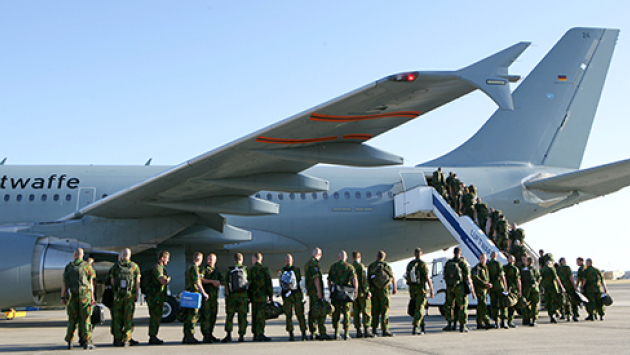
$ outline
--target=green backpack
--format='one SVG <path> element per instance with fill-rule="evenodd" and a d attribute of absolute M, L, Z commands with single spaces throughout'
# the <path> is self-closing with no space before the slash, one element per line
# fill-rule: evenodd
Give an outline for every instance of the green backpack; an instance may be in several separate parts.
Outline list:
<path fill-rule="evenodd" d="M 127 295 L 132 293 L 135 285 L 135 281 L 133 273 L 132 264 L 125 265 L 124 266 L 122 262 L 118 262 L 118 271 L 116 276 L 114 279 L 114 290 L 116 294 L 121 295 Z"/>
<path fill-rule="evenodd" d="M 73 262 L 72 262 L 64 275 L 64 280 L 66 284 L 66 287 L 70 289 L 71 294 L 79 294 L 80 290 L 84 290 L 88 288 L 89 283 L 87 275 L 84 269 L 86 262 L 82 261 L 78 266 Z"/>
<path fill-rule="evenodd" d="M 375 288 L 379 289 L 383 289 L 387 287 L 387 286 L 391 280 L 391 276 L 386 267 L 385 263 L 378 263 L 374 268 L 372 273 L 370 277 L 373 284 Z"/>
<path fill-rule="evenodd" d="M 460 267 L 458 262 L 453 260 L 449 260 L 446 264 L 444 270 L 444 279 L 447 285 L 452 286 L 456 285 L 463 281 L 462 271 Z"/>

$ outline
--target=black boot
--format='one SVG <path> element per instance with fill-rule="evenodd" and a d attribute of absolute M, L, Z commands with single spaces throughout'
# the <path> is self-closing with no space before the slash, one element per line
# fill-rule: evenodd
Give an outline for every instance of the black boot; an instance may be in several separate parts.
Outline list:
<path fill-rule="evenodd" d="M 289 341 L 295 341 L 295 339 L 293 331 L 290 331 L 289 334 Z"/>
<path fill-rule="evenodd" d="M 363 334 L 360 328 L 357 328 L 356 331 L 357 335 L 356 338 L 363 338 Z"/>
<path fill-rule="evenodd" d="M 305 331 L 302 331 L 301 334 L 301 341 L 305 341 L 309 340 L 309 339 Z"/>
<path fill-rule="evenodd" d="M 82 346 L 84 350 L 91 350 L 95 349 L 95 347 L 91 340 L 90 340 L 83 342 Z"/>
<path fill-rule="evenodd" d="M 462 325 L 464 324 L 460 325 L 460 333 L 468 333 L 469 331 L 467 327 L 465 326 L 467 325 Z"/>
<path fill-rule="evenodd" d="M 420 326 L 420 331 L 419 335 L 424 335 L 425 333 L 425 325 L 423 322 Z"/>
<path fill-rule="evenodd" d="M 552 315 L 550 317 L 550 323 L 556 324 L 557 322 L 556 318 Z"/>
<path fill-rule="evenodd" d="M 451 331 L 451 326 L 452 328 L 451 322 L 448 322 L 446 326 L 446 327 L 443 328 L 443 331 Z"/>
<path fill-rule="evenodd" d="M 504 329 L 508 329 L 510 328 L 506 325 L 504 320 L 501 320 L 500 327 Z"/>
<path fill-rule="evenodd" d="M 231 333 L 228 332 L 225 337 L 220 341 L 223 343 L 228 343 L 232 341 Z"/>
<path fill-rule="evenodd" d="M 151 336 L 149 340 L 149 344 L 152 345 L 162 345 L 163 343 L 163 341 L 156 336 Z"/>
<path fill-rule="evenodd" d="M 364 337 L 367 338 L 372 338 L 375 336 L 369 331 L 368 327 L 365 327 L 364 330 Z"/>

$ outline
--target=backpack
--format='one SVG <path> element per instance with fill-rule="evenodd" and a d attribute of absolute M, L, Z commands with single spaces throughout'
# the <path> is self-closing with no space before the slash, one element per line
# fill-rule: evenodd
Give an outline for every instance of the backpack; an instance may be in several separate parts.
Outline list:
<path fill-rule="evenodd" d="M 387 269 L 385 264 L 379 262 L 374 268 L 370 276 L 370 278 L 375 288 L 380 289 L 384 289 L 390 283 L 391 277 Z"/>
<path fill-rule="evenodd" d="M 533 272 L 530 267 L 526 268 L 521 269 L 521 281 L 524 286 L 532 286 L 535 284 L 535 280 L 533 274 Z"/>
<path fill-rule="evenodd" d="M 243 267 L 234 267 L 230 269 L 229 276 L 229 292 L 234 293 L 241 293 L 247 291 L 249 285 L 247 281 L 247 277 Z"/>
<path fill-rule="evenodd" d="M 298 289 L 297 280 L 295 272 L 292 270 L 288 271 L 283 271 L 281 275 L 280 280 L 281 287 L 284 292 L 290 291 L 294 291 Z"/>
<path fill-rule="evenodd" d="M 409 275 L 408 274 L 410 284 L 421 284 L 424 279 L 421 274 L 420 262 L 416 262 L 411 269 Z"/>
<path fill-rule="evenodd" d="M 119 261 L 118 266 L 118 271 L 116 276 L 114 279 L 114 290 L 116 294 L 121 295 L 127 295 L 133 293 L 134 283 L 134 278 L 132 266 L 132 263 L 128 263 L 128 265 L 123 265 L 123 263 Z"/>
<path fill-rule="evenodd" d="M 459 284 L 463 279 L 462 271 L 460 267 L 458 262 L 453 260 L 449 260 L 446 264 L 444 270 L 444 279 L 447 285 L 452 286 Z"/>
<path fill-rule="evenodd" d="M 88 278 L 84 268 L 86 262 L 82 261 L 78 266 L 74 262 L 70 263 L 70 266 L 64 276 L 66 284 L 66 287 L 70 289 L 71 294 L 77 295 L 80 290 L 85 290 L 89 284 Z"/>
<path fill-rule="evenodd" d="M 142 294 L 146 295 L 152 292 L 151 287 L 152 271 L 153 273 L 154 268 L 151 268 L 151 269 L 143 271 L 141 274 L 141 281 L 140 285 Z"/>

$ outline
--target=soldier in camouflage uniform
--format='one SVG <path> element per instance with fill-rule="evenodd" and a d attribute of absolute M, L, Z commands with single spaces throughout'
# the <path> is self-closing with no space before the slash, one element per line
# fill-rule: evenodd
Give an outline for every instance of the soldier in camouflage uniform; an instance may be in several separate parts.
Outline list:
<path fill-rule="evenodd" d="M 509 228 L 509 224 L 504 215 L 500 215 L 496 223 L 493 238 L 497 247 L 502 251 L 508 251 Z M 494 225 L 494 219 L 493 222 Z"/>
<path fill-rule="evenodd" d="M 361 262 L 362 258 L 360 251 L 353 251 L 353 266 L 357 275 L 359 289 L 353 304 L 354 324 L 357 334 L 357 338 L 361 338 L 365 336 L 367 338 L 372 338 L 373 336 L 369 330 L 371 323 L 371 294 L 369 289 L 369 285 L 367 277 L 367 267 Z M 364 332 L 361 331 L 361 325 L 363 325 Z"/>
<path fill-rule="evenodd" d="M 460 214 L 469 216 L 470 218 L 474 220 L 475 208 L 475 198 L 474 194 L 470 192 L 469 188 L 465 188 L 464 193 L 461 199 L 461 202 L 459 206 Z"/>
<path fill-rule="evenodd" d="M 170 259 L 170 253 L 167 251 L 161 251 L 158 256 L 158 262 L 153 268 L 150 273 L 150 279 L 147 287 L 146 300 L 150 316 L 148 333 L 149 337 L 149 344 L 155 345 L 159 345 L 163 344 L 163 341 L 157 337 L 163 314 L 163 306 L 167 299 L 167 286 L 171 279 L 165 267 L 168 263 Z"/>
<path fill-rule="evenodd" d="M 584 292 L 584 295 L 588 298 L 589 302 L 586 306 L 589 316 L 585 319 L 593 321 L 596 320 L 598 313 L 600 317 L 600 320 L 604 321 L 605 312 L 605 308 L 602 302 L 602 292 L 607 294 L 607 289 L 602 272 L 598 269 L 592 266 L 592 259 L 588 258 L 586 261 L 586 267 L 583 272 L 583 279 L 581 283 L 581 288 Z"/>
<path fill-rule="evenodd" d="M 447 325 L 443 330 L 447 331 L 456 330 L 456 322 L 460 321 L 460 332 L 464 333 L 469 331 L 466 326 L 467 322 L 467 315 L 468 297 L 466 293 L 466 283 L 470 290 L 473 290 L 472 282 L 470 276 L 468 265 L 461 256 L 461 249 L 457 246 L 454 250 L 454 258 L 450 259 L 447 263 L 453 262 L 457 264 L 461 272 L 462 280 L 456 284 L 447 286 L 445 308 Z M 476 297 L 474 293 L 472 297 Z"/>
<path fill-rule="evenodd" d="M 358 282 L 356 273 L 354 267 L 346 261 L 347 259 L 347 254 L 345 250 L 342 250 L 339 254 L 339 261 L 331 266 L 328 275 L 328 283 L 329 289 L 332 292 L 337 285 L 349 286 L 353 286 L 355 290 L 355 296 L 358 292 Z M 340 339 L 340 334 L 339 325 L 341 316 L 343 313 L 343 329 L 344 327 L 343 339 L 347 341 L 350 322 L 350 303 L 332 300 L 334 311 L 332 317 L 332 324 L 335 331 L 334 339 Z"/>
<path fill-rule="evenodd" d="M 524 245 L 518 240 L 514 240 L 510 253 L 515 257 L 516 261 L 515 265 L 519 268 L 522 268 L 524 264 L 523 265 L 523 260 L 527 260 L 526 259 L 528 255 L 527 251 Z"/>
<path fill-rule="evenodd" d="M 547 261 L 547 263 L 541 270 L 541 286 L 544 290 L 545 307 L 547 308 L 551 323 L 557 323 L 555 316 L 560 307 L 560 293 L 564 292 L 564 288 L 558 278 L 552 261 Z"/>
<path fill-rule="evenodd" d="M 512 223 L 511 228 L 508 235 L 509 239 L 509 249 L 512 250 L 514 245 L 517 240 L 521 246 L 522 245 L 525 237 L 525 233 L 523 229 L 518 227 L 516 223 Z M 518 267 L 520 262 L 520 257 L 516 259 L 516 263 Z"/>
<path fill-rule="evenodd" d="M 326 334 L 325 321 L 326 315 L 318 316 L 315 315 L 314 308 L 315 304 L 324 297 L 323 277 L 319 265 L 319 261 L 322 255 L 322 250 L 316 247 L 313 251 L 313 257 L 305 264 L 305 283 L 309 300 L 309 306 L 308 323 L 311 334 L 310 340 L 312 340 L 315 333 L 315 324 L 317 324 L 319 334 L 315 338 L 319 340 L 331 340 L 332 338 Z"/>
<path fill-rule="evenodd" d="M 444 173 L 443 174 L 442 170 L 440 166 L 436 171 L 433 172 L 432 181 L 432 185 L 440 195 L 444 194 L 445 183 L 446 185 Z"/>
<path fill-rule="evenodd" d="M 247 270 L 245 266 L 243 266 L 243 255 L 240 253 L 235 253 L 234 258 L 235 264 L 225 276 L 225 300 L 226 316 L 225 325 L 226 337 L 222 339 L 222 343 L 227 343 L 232 341 L 231 334 L 233 327 L 233 322 L 234 314 L 238 312 L 238 332 L 239 336 L 238 341 L 243 343 L 247 325 L 247 316 L 248 306 L 247 291 L 231 291 L 232 286 L 230 278 L 232 273 L 237 269 L 242 269 L 247 276 Z"/>
<path fill-rule="evenodd" d="M 579 288 L 580 284 L 584 278 L 584 274 L 583 274 L 585 267 L 584 263 L 584 259 L 581 257 L 576 258 L 576 263 L 578 267 L 577 274 L 577 280 L 575 280 L 575 283 L 576 289 Z"/>
<path fill-rule="evenodd" d="M 406 282 L 409 287 L 410 298 L 415 301 L 415 307 L 412 325 L 412 335 L 418 334 L 421 335 L 425 333 L 424 311 L 427 301 L 426 286 L 428 283 L 429 289 L 429 298 L 432 298 L 434 295 L 432 282 L 429 276 L 427 265 L 421 258 L 423 254 L 421 247 L 414 250 L 415 259 L 408 263 L 406 271 Z"/>
<path fill-rule="evenodd" d="M 493 319 L 495 328 L 499 328 L 499 318 L 501 321 L 501 327 L 507 330 L 508 326 L 504 323 L 507 316 L 507 310 L 502 305 L 500 300 L 501 300 L 503 292 L 507 290 L 507 284 L 502 264 L 497 260 L 498 254 L 493 251 L 490 255 L 491 260 L 487 264 L 490 281 L 492 287 L 489 291 L 490 300 L 491 304 L 490 309 L 490 317 Z"/>
<path fill-rule="evenodd" d="M 122 260 L 115 264 L 109 271 L 111 283 L 114 293 L 114 308 L 112 313 L 114 326 L 114 346 L 123 346 L 136 345 L 139 343 L 131 338 L 134 327 L 133 322 L 133 315 L 135 311 L 135 303 L 141 293 L 140 288 L 140 280 L 141 274 L 138 265 L 130 261 L 131 253 L 130 249 L 126 248 L 121 253 Z"/>
<path fill-rule="evenodd" d="M 187 270 L 185 274 L 185 290 L 194 293 L 201 293 L 204 300 L 208 300 L 208 295 L 203 288 L 201 276 L 199 269 L 203 259 L 203 254 L 199 252 L 195 252 L 192 259 L 193 263 Z M 194 337 L 195 330 L 195 326 L 199 318 L 199 310 L 194 308 L 187 308 L 182 310 L 184 313 L 184 320 L 182 344 L 198 344 L 201 342 Z"/>
<path fill-rule="evenodd" d="M 207 256 L 207 265 L 203 267 L 200 271 L 202 279 L 202 285 L 205 291 L 208 295 L 208 299 L 203 301 L 200 311 L 200 317 L 199 321 L 201 326 L 201 330 L 203 335 L 203 343 L 210 343 L 221 341 L 213 335 L 217 317 L 218 307 L 219 289 L 223 279 L 221 272 L 216 267 L 217 256 L 212 253 Z"/>
<path fill-rule="evenodd" d="M 90 321 L 90 316 L 92 309 L 92 305 L 95 304 L 94 294 L 95 286 L 95 272 L 91 265 L 83 260 L 84 252 L 82 248 L 77 248 L 73 255 L 75 260 L 67 265 L 64 270 L 61 288 L 62 290 L 61 303 L 67 306 L 68 324 L 65 340 L 69 349 L 73 349 L 73 341 L 75 329 L 78 324 L 81 345 L 87 350 L 91 350 L 95 347 L 92 342 L 92 329 Z M 67 290 L 70 290 L 70 294 L 66 294 Z"/>
<path fill-rule="evenodd" d="M 521 271 L 522 290 L 524 298 L 529 302 L 528 306 L 522 309 L 523 315 L 523 325 L 528 325 L 532 327 L 537 326 L 536 321 L 538 318 L 538 309 L 540 301 L 540 294 L 539 283 L 541 279 L 540 272 L 534 265 L 534 259 L 531 257 L 523 257 L 523 266 L 520 271 Z"/>
<path fill-rule="evenodd" d="M 558 276 L 563 286 L 570 297 L 568 303 L 563 304 L 562 310 L 562 314 L 569 322 L 572 318 L 575 322 L 579 321 L 578 303 L 573 296 L 575 292 L 575 284 L 571 267 L 566 264 L 566 259 L 563 257 L 559 259 L 560 266 L 557 270 Z"/>
<path fill-rule="evenodd" d="M 487 292 L 492 286 L 490 281 L 488 269 L 486 264 L 487 260 L 487 255 L 483 252 L 479 258 L 479 262 L 476 266 L 472 268 L 471 273 L 474 288 L 477 300 L 476 319 L 477 329 L 491 329 L 490 320 L 487 307 Z"/>
<path fill-rule="evenodd" d="M 376 330 L 380 320 L 382 336 L 387 337 L 391 337 L 395 335 L 389 331 L 389 317 L 388 317 L 390 301 L 389 283 L 392 285 L 392 294 L 397 294 L 397 288 L 393 272 L 389 264 L 385 261 L 386 253 L 382 250 L 377 253 L 376 261 L 370 264 L 368 268 L 368 277 L 370 289 L 372 293 L 372 331 L 375 337 L 377 334 Z M 385 275 L 389 277 L 389 281 L 380 284 L 378 280 L 379 276 L 384 277 Z"/>
<path fill-rule="evenodd" d="M 295 315 L 298 320 L 302 336 L 301 340 L 304 341 L 308 340 L 306 333 L 306 324 L 304 310 L 303 295 L 300 287 L 301 281 L 301 273 L 299 267 L 293 265 L 293 258 L 291 254 L 287 254 L 285 257 L 285 265 L 281 271 L 281 276 L 286 273 L 292 273 L 295 277 L 295 289 L 290 285 L 286 285 L 281 280 L 282 296 L 286 322 L 286 330 L 289 334 L 289 341 L 295 341 L 294 328 L 292 320 L 293 312 L 295 309 Z"/>
<path fill-rule="evenodd" d="M 519 268 L 515 264 L 515 257 L 512 255 L 508 255 L 508 263 L 503 267 L 507 286 L 507 290 L 509 293 L 516 294 L 520 297 L 522 296 L 522 289 L 520 272 Z M 514 317 L 516 310 L 517 305 L 512 307 L 508 307 L 507 312 L 507 326 L 510 328 L 515 328 L 516 326 L 513 322 Z"/>
<path fill-rule="evenodd" d="M 461 181 L 457 176 L 457 174 L 453 174 L 453 176 L 450 182 L 450 187 L 449 194 L 451 199 L 450 204 L 452 208 L 458 212 L 459 212 L 459 206 L 460 200 L 462 193 L 462 185 Z"/>
<path fill-rule="evenodd" d="M 272 302 L 273 290 L 269 268 L 262 264 L 263 257 L 261 253 L 257 253 L 252 256 L 252 266 L 249 271 L 248 275 L 249 289 L 249 297 L 252 304 L 252 331 L 254 335 L 254 341 L 269 341 L 272 340 L 264 335 L 265 325 L 264 305 L 267 301 Z"/>
<path fill-rule="evenodd" d="M 500 214 L 501 215 L 502 215 L 502 211 L 491 207 L 488 216 L 486 228 L 486 232 L 485 230 L 487 236 L 492 239 L 496 246 L 496 240 L 494 239 L 494 235 L 496 230 L 496 226 L 498 222 Z"/>
<path fill-rule="evenodd" d="M 474 209 L 474 219 L 481 230 L 486 234 L 486 228 L 489 210 L 488 211 L 488 206 L 484 201 L 483 203 L 479 197 L 477 197 Z"/>

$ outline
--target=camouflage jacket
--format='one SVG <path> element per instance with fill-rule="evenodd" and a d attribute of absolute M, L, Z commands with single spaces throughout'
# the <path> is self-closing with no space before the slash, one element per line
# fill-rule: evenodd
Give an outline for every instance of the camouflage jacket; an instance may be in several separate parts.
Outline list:
<path fill-rule="evenodd" d="M 208 265 L 205 265 L 200 271 L 202 278 L 208 280 L 215 280 L 223 283 L 223 277 L 221 273 L 218 268 L 212 268 Z M 208 295 L 208 301 L 214 301 L 218 300 L 218 296 L 219 288 L 210 283 L 202 283 L 203 288 Z"/>
<path fill-rule="evenodd" d="M 428 269 L 427 265 L 423 260 L 415 258 L 408 263 L 406 270 L 406 283 L 411 287 L 419 288 L 421 290 L 426 290 L 426 280 L 428 276 Z M 417 275 L 419 278 L 415 284 L 411 282 L 411 275 L 414 265 L 417 271 Z"/>
<path fill-rule="evenodd" d="M 509 292 L 516 293 L 518 292 L 518 280 L 520 280 L 520 271 L 515 265 L 511 264 L 507 264 L 503 267 L 506 277 L 506 281 Z"/>
<path fill-rule="evenodd" d="M 486 217 L 487 219 L 488 215 L 488 206 L 486 203 L 482 202 L 480 203 L 476 203 L 474 208 L 477 213 L 478 218 L 481 217 L 481 218 Z"/>
<path fill-rule="evenodd" d="M 377 266 L 380 264 L 385 264 L 385 271 L 390 277 L 390 281 L 386 287 L 382 289 L 385 293 L 388 293 L 390 288 L 389 285 L 394 276 L 393 270 L 392 270 L 390 265 L 386 261 L 376 260 L 368 266 L 368 278 L 370 286 L 370 290 L 374 292 L 379 290 L 378 287 L 374 286 L 373 281 L 373 275 L 375 275 Z"/>
<path fill-rule="evenodd" d="M 328 277 L 329 282 L 335 285 L 353 285 L 353 280 L 356 275 L 356 271 L 352 265 L 344 261 L 340 261 L 332 265 L 329 270 Z"/>
<path fill-rule="evenodd" d="M 249 297 L 252 302 L 264 302 L 273 296 L 273 290 L 269 268 L 263 265 L 259 261 L 249 269 L 248 275 L 247 273 L 249 288 Z"/>
<path fill-rule="evenodd" d="M 602 284 L 603 276 L 600 270 L 596 268 L 591 266 L 585 268 L 583 273 L 585 281 L 584 286 L 584 293 L 602 293 Z"/>
<path fill-rule="evenodd" d="M 312 257 L 305 265 L 305 283 L 308 295 L 317 297 L 317 290 L 315 284 L 315 279 L 319 277 L 318 282 L 322 295 L 324 291 L 322 274 L 319 266 L 319 262 L 316 258 Z"/>
<path fill-rule="evenodd" d="M 586 267 L 584 264 L 578 268 L 577 275 L 577 281 L 580 282 L 583 280 L 584 280 L 584 271 Z"/>
<path fill-rule="evenodd" d="M 82 270 L 85 274 L 88 282 L 91 283 L 96 276 L 95 272 L 92 266 L 88 263 L 81 259 L 75 259 L 74 261 L 66 265 L 63 275 L 64 281 L 66 286 L 66 290 L 62 290 L 62 296 L 67 294 L 71 284 L 72 280 L 69 280 L 69 271 L 72 267 L 81 265 L 83 262 Z M 90 298 L 92 289 L 88 284 L 86 287 L 81 287 L 79 290 L 79 296 L 82 298 Z"/>
<path fill-rule="evenodd" d="M 570 266 L 566 265 L 562 266 L 560 266 L 557 270 L 557 274 L 563 286 L 567 292 L 573 292 L 575 288 L 574 289 L 574 285 L 571 281 L 571 276 L 573 275 L 573 271 L 572 271 Z"/>
<path fill-rule="evenodd" d="M 547 292 L 553 292 L 558 293 L 559 289 L 556 281 L 557 277 L 556 271 L 554 267 L 544 266 L 541 270 L 541 287 Z"/>
<path fill-rule="evenodd" d="M 367 276 L 367 268 L 364 264 L 354 261 L 352 265 L 355 269 L 357 275 L 358 283 L 358 287 L 359 291 L 357 297 L 364 297 L 370 292 L 369 287 Z"/>
<path fill-rule="evenodd" d="M 490 282 L 494 285 L 490 290 L 497 291 L 505 291 L 500 277 L 505 274 L 503 270 L 503 267 L 501 263 L 495 259 L 496 260 L 490 260 L 487 262 L 487 266 L 489 274 Z"/>
<path fill-rule="evenodd" d="M 520 271 L 521 277 L 522 286 L 522 290 L 524 293 L 530 291 L 535 291 L 539 292 L 539 284 L 541 280 L 541 276 L 539 271 L 535 266 L 527 267 L 523 266 Z M 521 276 L 528 272 L 531 276 L 531 280 L 529 282 L 525 282 L 526 278 Z"/>
<path fill-rule="evenodd" d="M 162 285 L 159 279 L 168 277 L 168 273 L 164 265 L 157 263 L 150 272 L 149 291 L 148 293 L 153 294 L 165 293 L 167 289 L 167 285 Z"/>
<path fill-rule="evenodd" d="M 488 269 L 487 265 L 483 266 L 479 263 L 471 269 L 471 273 L 473 284 L 477 292 L 481 291 L 485 291 L 489 290 L 485 287 L 485 284 L 490 283 L 490 278 Z"/>
<path fill-rule="evenodd" d="M 191 292 L 200 293 L 201 290 L 197 287 L 200 280 L 200 274 L 199 269 L 197 265 L 193 264 L 187 270 L 185 276 L 185 291 Z"/>

